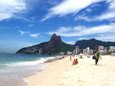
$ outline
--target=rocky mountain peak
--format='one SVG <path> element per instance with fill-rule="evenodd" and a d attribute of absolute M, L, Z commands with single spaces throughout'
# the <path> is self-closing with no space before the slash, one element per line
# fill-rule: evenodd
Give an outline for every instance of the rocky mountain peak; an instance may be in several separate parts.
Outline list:
<path fill-rule="evenodd" d="M 52 41 L 55 42 L 53 41 L 58 42 L 62 42 L 61 37 L 55 34 L 53 34 L 50 40 L 51 43 Z"/>
<path fill-rule="evenodd" d="M 91 38 L 93 39 L 90 39 L 90 41 L 99 41 L 94 38 Z"/>
<path fill-rule="evenodd" d="M 62 41 L 60 36 L 58 36 L 55 34 L 54 33 L 51 37 L 50 41 L 41 43 L 39 44 L 24 48 L 21 49 L 16 52 L 17 53 L 32 54 L 39 54 L 46 55 L 44 54 L 49 55 L 56 55 L 60 53 L 61 52 L 67 53 L 65 52 L 70 51 L 72 51 L 74 47 L 75 46 L 67 44 Z"/>

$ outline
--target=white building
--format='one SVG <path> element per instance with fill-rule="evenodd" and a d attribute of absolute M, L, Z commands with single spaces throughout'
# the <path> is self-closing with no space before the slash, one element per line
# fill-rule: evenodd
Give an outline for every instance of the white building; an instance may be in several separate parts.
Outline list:
<path fill-rule="evenodd" d="M 90 47 L 85 48 L 87 49 L 83 49 L 83 54 L 90 55 L 94 54 L 93 53 L 93 51 L 94 50 L 90 49 Z"/>
<path fill-rule="evenodd" d="M 42 52 L 42 48 L 39 49 L 39 53 L 41 56 Z"/>
<path fill-rule="evenodd" d="M 115 47 L 114 46 L 110 46 L 109 49 L 110 54 L 111 53 L 115 53 Z"/>
<path fill-rule="evenodd" d="M 64 52 L 60 52 L 59 55 L 64 55 L 65 53 Z"/>
<path fill-rule="evenodd" d="M 73 51 L 73 54 L 76 55 L 80 53 L 79 45 L 78 47 L 77 45 Z"/>
<path fill-rule="evenodd" d="M 72 53 L 73 52 L 67 51 L 67 55 L 71 55 Z"/>
<path fill-rule="evenodd" d="M 107 54 L 108 53 L 107 48 L 108 47 L 100 46 L 99 45 L 98 50 L 100 53 L 100 54 L 104 55 L 102 54 Z"/>

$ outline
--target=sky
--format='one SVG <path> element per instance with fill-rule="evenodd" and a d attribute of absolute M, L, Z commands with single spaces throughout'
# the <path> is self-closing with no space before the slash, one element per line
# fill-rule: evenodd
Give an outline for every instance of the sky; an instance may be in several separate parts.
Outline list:
<path fill-rule="evenodd" d="M 57 33 L 56 34 L 61 36 L 63 41 L 70 44 L 74 44 L 77 40 L 88 39 L 94 38 L 99 40 L 106 41 L 115 41 L 115 0 L 0 0 L 0 52 L 15 52 L 19 49 L 23 47 L 32 46 L 30 45 L 38 44 L 42 42 L 48 41 L 53 33 Z"/>

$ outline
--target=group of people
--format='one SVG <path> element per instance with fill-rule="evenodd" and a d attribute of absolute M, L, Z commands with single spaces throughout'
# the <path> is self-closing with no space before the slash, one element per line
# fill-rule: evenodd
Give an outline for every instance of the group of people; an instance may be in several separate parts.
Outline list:
<path fill-rule="evenodd" d="M 95 65 L 97 65 L 100 58 L 101 58 L 100 55 L 99 51 L 97 51 L 93 57 L 91 58 L 95 60 Z M 76 58 L 75 57 L 72 64 L 74 64 L 72 65 L 78 64 L 78 59 Z M 70 62 L 72 59 L 72 55 L 70 55 Z M 83 58 L 81 54 L 80 57 L 81 58 Z"/>

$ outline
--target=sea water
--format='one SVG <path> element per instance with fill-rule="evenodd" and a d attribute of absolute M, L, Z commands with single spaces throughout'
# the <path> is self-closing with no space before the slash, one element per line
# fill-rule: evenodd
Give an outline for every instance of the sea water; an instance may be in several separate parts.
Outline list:
<path fill-rule="evenodd" d="M 54 58 L 52 57 L 47 56 L 33 55 L 17 54 L 0 54 L 0 86 L 26 86 L 26 84 L 23 79 L 23 78 L 34 74 L 38 72 L 43 70 L 45 67 L 43 63 L 50 58 Z"/>

